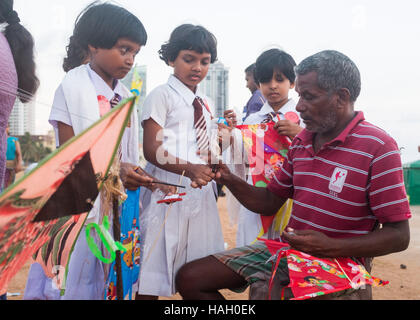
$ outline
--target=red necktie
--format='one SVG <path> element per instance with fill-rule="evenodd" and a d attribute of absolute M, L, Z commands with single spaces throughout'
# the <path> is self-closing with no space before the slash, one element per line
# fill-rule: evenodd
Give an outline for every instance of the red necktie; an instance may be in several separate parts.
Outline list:
<path fill-rule="evenodd" d="M 281 114 L 281 112 L 272 112 L 267 114 L 265 119 L 261 122 L 263 123 L 276 122 L 278 121 L 277 115 Z"/>
<path fill-rule="evenodd" d="M 194 126 L 196 131 L 197 143 L 197 148 L 200 153 L 208 152 L 209 148 L 209 139 L 207 134 L 206 121 L 203 112 L 204 103 L 200 97 L 196 97 L 193 103 L 194 109 Z"/>

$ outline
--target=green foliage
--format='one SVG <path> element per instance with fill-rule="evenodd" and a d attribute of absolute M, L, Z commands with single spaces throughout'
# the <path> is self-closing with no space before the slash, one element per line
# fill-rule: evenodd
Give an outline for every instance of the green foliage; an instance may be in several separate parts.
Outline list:
<path fill-rule="evenodd" d="M 27 164 L 32 163 L 38 162 L 53 152 L 51 149 L 52 148 L 44 147 L 43 142 L 35 141 L 27 131 L 24 136 L 20 137 L 19 140 L 21 148 L 23 161 Z"/>

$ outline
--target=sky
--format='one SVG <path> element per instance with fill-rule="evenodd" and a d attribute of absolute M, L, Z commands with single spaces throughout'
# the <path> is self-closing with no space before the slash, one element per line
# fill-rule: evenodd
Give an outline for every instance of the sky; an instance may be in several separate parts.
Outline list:
<path fill-rule="evenodd" d="M 157 53 L 163 43 L 167 41 L 174 28 L 183 23 L 200 24 L 212 32 L 218 40 L 218 59 L 230 70 L 229 91 L 229 107 L 240 112 L 250 97 L 250 92 L 245 86 L 244 69 L 256 60 L 261 53 L 270 48 L 280 48 L 291 54 L 298 63 L 308 56 L 323 50 L 331 49 L 339 51 L 350 57 L 359 67 L 362 77 L 362 91 L 354 109 L 364 111 L 366 120 L 384 129 L 396 140 L 402 152 L 403 164 L 420 159 L 418 148 L 420 144 L 420 35 L 420 23 L 418 17 L 420 10 L 420 0 L 378 1 L 295 0 L 291 1 L 277 0 L 250 1 L 224 0 L 203 1 L 191 0 L 157 0 L 153 1 L 119 0 L 113 2 L 126 8 L 140 19 L 148 32 L 149 40 L 136 59 L 136 64 L 148 66 L 148 91 L 167 81 L 172 69 L 160 60 Z M 35 40 L 37 71 L 41 84 L 36 99 L 36 129 L 38 134 L 45 134 L 50 128 L 48 118 L 55 91 L 63 78 L 62 62 L 65 55 L 65 49 L 74 26 L 74 22 L 79 12 L 92 1 L 82 0 L 15 0 L 15 9 L 19 14 L 22 23 L 32 34 Z M 293 91 L 290 96 L 297 99 L 297 94 Z"/>

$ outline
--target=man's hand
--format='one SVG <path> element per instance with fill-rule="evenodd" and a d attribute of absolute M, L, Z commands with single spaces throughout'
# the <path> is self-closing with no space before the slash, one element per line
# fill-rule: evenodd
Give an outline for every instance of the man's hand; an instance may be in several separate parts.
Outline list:
<path fill-rule="evenodd" d="M 308 254 L 314 256 L 321 258 L 328 257 L 332 257 L 330 254 L 335 251 L 332 247 L 333 242 L 334 243 L 333 239 L 329 238 L 325 234 L 312 230 L 295 230 L 291 228 L 287 228 L 285 232 L 282 235 L 282 239 L 286 240 L 290 245 L 294 249 Z"/>
<path fill-rule="evenodd" d="M 152 181 L 153 183 L 153 178 L 148 175 L 140 168 L 136 166 L 129 163 L 122 163 L 120 169 L 120 177 L 122 181 L 125 188 L 131 191 L 137 190 L 141 186 L 148 188 L 152 190 L 153 186 Z"/>

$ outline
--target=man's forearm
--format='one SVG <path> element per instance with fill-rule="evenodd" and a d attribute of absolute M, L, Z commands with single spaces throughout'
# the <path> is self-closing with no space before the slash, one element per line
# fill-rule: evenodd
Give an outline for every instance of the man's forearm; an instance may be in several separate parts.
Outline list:
<path fill-rule="evenodd" d="M 364 236 L 345 239 L 340 239 L 334 240 L 333 248 L 328 252 L 327 256 L 334 257 L 350 256 L 359 257 L 374 257 L 381 256 L 405 250 L 408 246 L 410 238 L 409 231 L 408 221 L 399 222 L 385 225 L 380 229 L 374 231 Z"/>
<path fill-rule="evenodd" d="M 279 198 L 272 193 L 266 188 L 259 188 L 251 185 L 235 175 L 231 173 L 223 180 L 223 184 L 227 187 L 241 204 L 249 210 L 256 213 L 267 216 L 271 216 L 277 213 L 277 212 L 281 207 L 287 199 L 283 199 Z"/>

